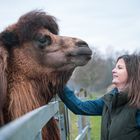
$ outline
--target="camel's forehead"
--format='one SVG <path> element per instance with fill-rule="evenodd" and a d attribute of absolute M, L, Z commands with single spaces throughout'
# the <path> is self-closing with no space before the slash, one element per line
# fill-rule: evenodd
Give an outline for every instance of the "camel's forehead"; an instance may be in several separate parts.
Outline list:
<path fill-rule="evenodd" d="M 47 35 L 52 36 L 54 34 L 51 32 L 46 28 L 43 27 L 39 29 L 36 33 L 39 33 L 43 35 Z"/>

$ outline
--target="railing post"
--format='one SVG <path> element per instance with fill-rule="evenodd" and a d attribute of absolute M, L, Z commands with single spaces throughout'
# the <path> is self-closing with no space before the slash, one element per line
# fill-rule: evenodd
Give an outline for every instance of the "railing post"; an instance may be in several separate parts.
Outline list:
<path fill-rule="evenodd" d="M 61 140 L 66 140 L 66 133 L 64 121 L 64 115 L 62 114 L 60 114 L 59 117 L 60 131 L 61 136 Z"/>
<path fill-rule="evenodd" d="M 87 119 L 87 125 L 89 126 L 87 135 L 88 139 L 88 140 L 92 139 L 89 137 L 91 136 L 90 133 L 91 129 L 90 125 L 90 121 L 89 117 L 87 117 L 88 121 Z"/>
<path fill-rule="evenodd" d="M 80 134 L 81 133 L 83 128 L 82 127 L 82 116 L 80 114 L 78 117 L 78 134 Z"/>

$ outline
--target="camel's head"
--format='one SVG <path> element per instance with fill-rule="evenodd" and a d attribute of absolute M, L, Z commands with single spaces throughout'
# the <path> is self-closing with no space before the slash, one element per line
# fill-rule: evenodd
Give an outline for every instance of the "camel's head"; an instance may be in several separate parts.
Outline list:
<path fill-rule="evenodd" d="M 92 53 L 92 52 L 88 46 L 88 44 L 82 40 L 76 38 L 60 36 L 58 34 L 58 26 L 54 17 L 50 16 L 43 12 L 37 11 L 33 11 L 21 17 L 17 23 L 13 25 L 8 27 L 6 30 L 1 33 L 0 38 L 3 44 L 7 48 L 10 55 L 11 62 L 15 62 L 11 65 L 15 65 L 13 67 L 20 71 L 32 74 L 36 74 L 39 72 L 43 72 L 48 71 L 46 72 L 59 71 L 67 71 L 72 70 L 76 67 L 85 65 L 90 60 Z"/>

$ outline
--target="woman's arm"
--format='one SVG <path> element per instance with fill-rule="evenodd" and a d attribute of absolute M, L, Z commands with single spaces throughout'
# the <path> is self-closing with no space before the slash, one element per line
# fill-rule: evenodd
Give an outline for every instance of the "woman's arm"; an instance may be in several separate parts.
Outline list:
<path fill-rule="evenodd" d="M 80 115 L 101 115 L 102 113 L 104 102 L 101 98 L 97 99 L 98 100 L 93 100 L 83 101 L 79 100 L 74 94 L 75 93 L 68 88 L 69 87 L 64 87 L 64 89 L 63 93 L 59 93 L 59 96 L 66 106 L 74 113 Z"/>

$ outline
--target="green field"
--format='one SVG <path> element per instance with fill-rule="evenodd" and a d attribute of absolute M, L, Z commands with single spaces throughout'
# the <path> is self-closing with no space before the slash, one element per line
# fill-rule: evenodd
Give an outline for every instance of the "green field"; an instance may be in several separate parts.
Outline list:
<path fill-rule="evenodd" d="M 91 136 L 91 140 L 100 140 L 100 129 L 101 117 L 97 116 L 93 116 L 95 117 L 88 117 L 90 118 L 90 122 L 91 132 L 90 130 Z M 71 133 L 70 131 L 71 139 L 74 140 L 78 134 L 78 129 L 77 120 L 77 116 L 71 112 L 70 111 L 70 115 L 71 121 L 70 125 Z"/>
<path fill-rule="evenodd" d="M 97 116 L 96 117 L 94 116 L 95 117 L 90 117 L 91 133 L 91 140 L 100 140 L 100 132 L 101 124 L 100 126 L 101 122 L 101 117 Z"/>

